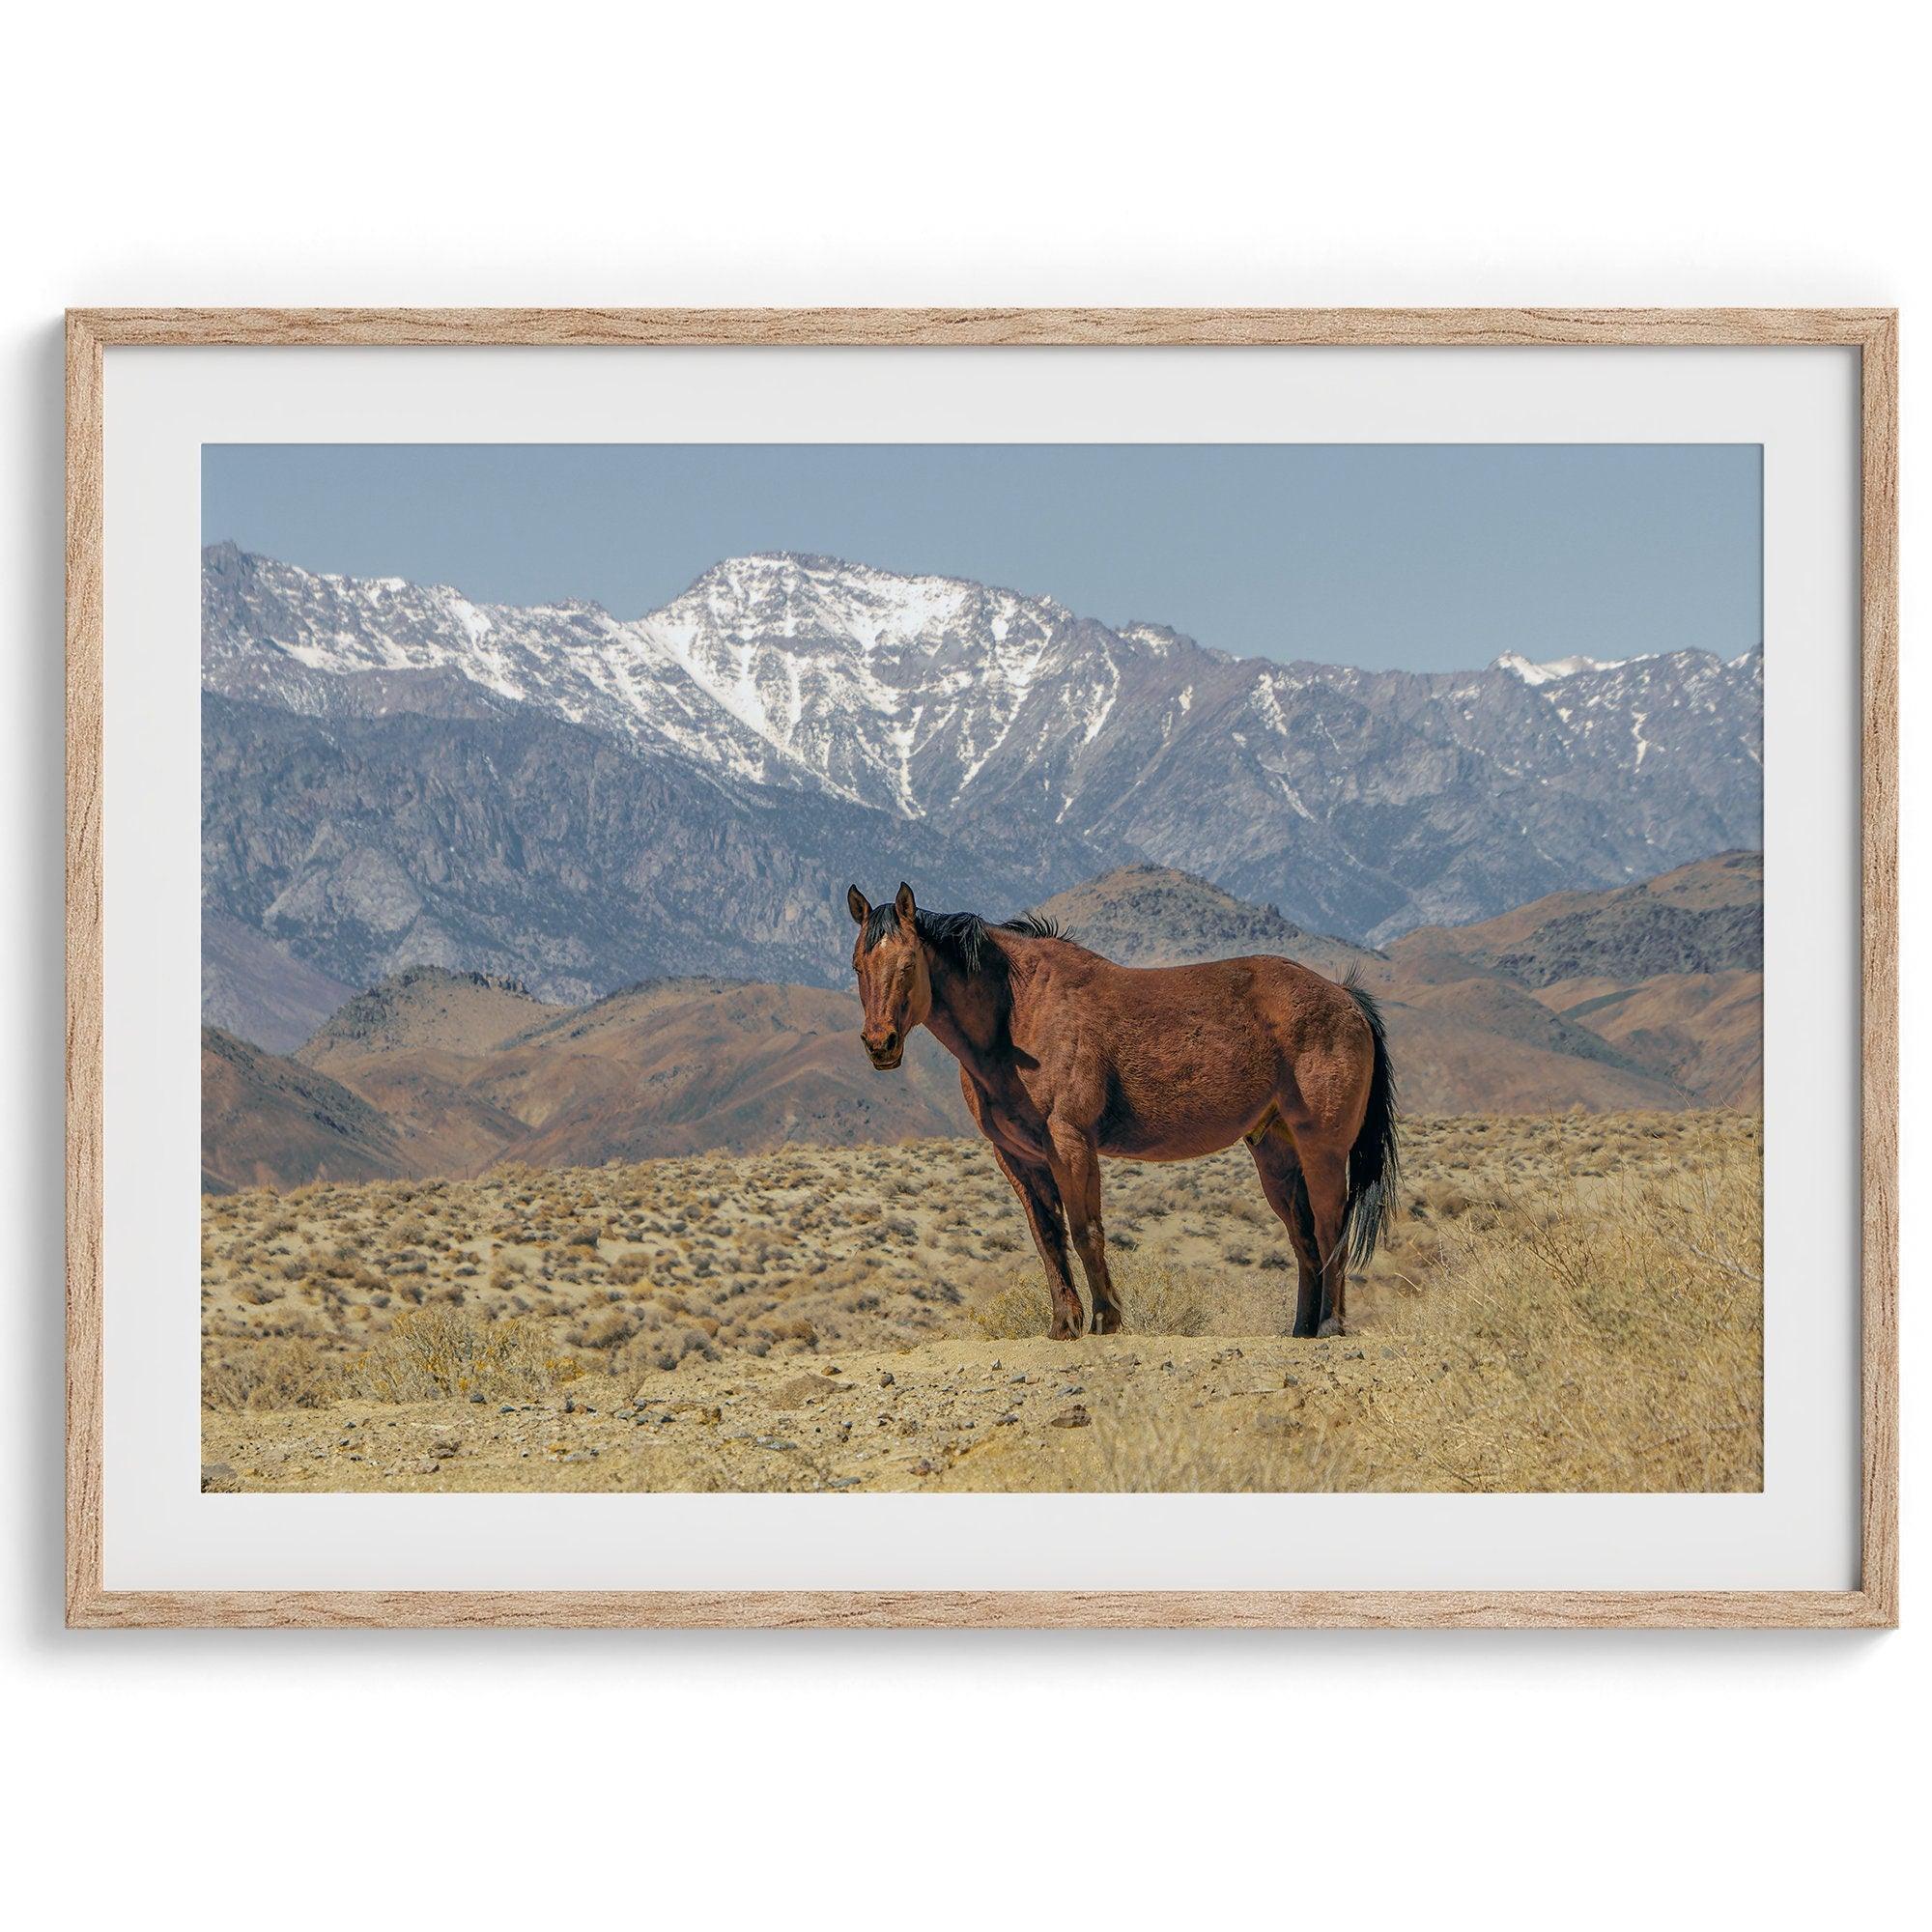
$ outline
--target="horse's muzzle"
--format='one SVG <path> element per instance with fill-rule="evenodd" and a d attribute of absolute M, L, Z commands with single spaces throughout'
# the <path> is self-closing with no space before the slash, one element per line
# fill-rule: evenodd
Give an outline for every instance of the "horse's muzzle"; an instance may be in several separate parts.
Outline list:
<path fill-rule="evenodd" d="M 903 1055 L 903 1037 L 895 1029 L 890 1029 L 877 1041 L 862 1034 L 862 1042 L 876 1070 L 887 1071 L 895 1069 L 900 1065 Z"/>

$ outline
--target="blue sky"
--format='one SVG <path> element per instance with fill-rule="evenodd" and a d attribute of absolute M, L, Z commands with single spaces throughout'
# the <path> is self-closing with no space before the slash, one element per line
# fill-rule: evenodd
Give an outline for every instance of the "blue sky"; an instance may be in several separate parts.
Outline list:
<path fill-rule="evenodd" d="M 516 604 L 581 596 L 629 617 L 662 605 L 723 555 L 775 550 L 825 553 L 891 569 L 959 576 L 1040 594 L 1105 622 L 1160 621 L 1230 653 L 1406 668 L 1467 668 L 1510 649 L 1539 659 L 1579 651 L 1607 658 L 1690 646 L 1731 655 L 1761 642 L 1761 454 L 1757 445 L 207 445 L 203 452 L 203 536 L 321 571 L 453 583 L 477 601 Z"/>

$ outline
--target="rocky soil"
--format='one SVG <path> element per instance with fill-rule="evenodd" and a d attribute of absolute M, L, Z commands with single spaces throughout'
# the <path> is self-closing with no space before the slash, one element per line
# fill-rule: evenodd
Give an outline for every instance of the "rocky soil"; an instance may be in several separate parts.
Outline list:
<path fill-rule="evenodd" d="M 1238 1462 L 1291 1489 L 1333 1461 L 1386 1389 L 1430 1386 L 1449 1366 L 1369 1332 L 1331 1341 L 1119 1336 L 1079 1340 L 952 1341 L 833 1359 L 804 1370 L 795 1361 L 733 1362 L 610 1392 L 600 1387 L 529 1402 L 340 1403 L 325 1410 L 209 1417 L 204 1488 L 242 1491 L 1038 1491 L 1159 1488 L 1177 1436 L 1199 1463 Z M 1416 1454 L 1381 1462 L 1364 1435 L 1362 1487 L 1441 1487 Z M 1319 1452 L 1312 1461 L 1293 1456 L 1298 1444 Z"/>

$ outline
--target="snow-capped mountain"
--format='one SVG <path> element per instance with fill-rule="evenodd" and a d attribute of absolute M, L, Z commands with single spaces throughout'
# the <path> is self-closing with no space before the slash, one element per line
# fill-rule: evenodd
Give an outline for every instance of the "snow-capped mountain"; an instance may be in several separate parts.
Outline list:
<path fill-rule="evenodd" d="M 342 690 L 317 681 L 384 672 L 392 681 L 458 673 L 486 692 L 653 749 L 671 751 L 724 778 L 815 788 L 913 818 L 957 803 L 997 754 L 1037 764 L 1069 729 L 1093 738 L 1121 688 L 1123 662 L 1167 652 L 1151 627 L 1116 635 L 1045 600 L 943 578 L 908 578 L 824 558 L 760 554 L 721 562 L 665 609 L 629 622 L 582 602 L 523 609 L 475 605 L 453 587 L 321 576 L 218 546 L 207 554 L 203 679 L 210 689 L 320 712 L 344 701 Z"/>
<path fill-rule="evenodd" d="M 1632 660 L 1597 660 L 1581 654 L 1575 654 L 1545 663 L 1534 663 L 1518 653 L 1507 652 L 1497 656 L 1492 668 L 1511 671 L 1527 685 L 1536 686 L 1573 676 L 1580 672 L 1591 672 L 1619 668 Z"/>
<path fill-rule="evenodd" d="M 220 545 L 204 553 L 203 677 L 205 688 L 237 697 L 324 714 L 382 689 L 399 697 L 412 686 L 442 684 L 453 673 L 495 698 L 536 706 L 556 717 L 631 742 L 680 753 L 731 779 L 763 781 L 787 771 L 788 759 L 763 734 L 744 726 L 696 682 L 648 624 L 624 623 L 591 603 L 572 602 L 523 609 L 477 605 L 450 586 L 417 586 L 399 579 L 354 580 L 312 573 Z M 345 689 L 345 677 L 377 680 Z"/>
<path fill-rule="evenodd" d="M 1485 918 L 1556 887 L 1615 885 L 1758 838 L 1761 659 L 1678 650 L 1615 662 L 1506 654 L 1481 671 L 1428 674 L 1233 658 L 1151 622 L 1108 627 L 1043 598 L 941 577 L 910 577 L 824 557 L 767 554 L 723 560 L 662 610 L 626 619 L 581 601 L 519 609 L 477 604 L 449 587 L 322 576 L 221 546 L 204 554 L 204 683 L 219 712 L 214 764 L 242 738 L 318 750 L 318 733 L 355 740 L 357 768 L 409 739 L 440 770 L 458 748 L 535 732 L 633 761 L 676 800 L 676 838 L 745 850 L 754 825 L 763 872 L 779 880 L 802 844 L 873 883 L 920 859 L 942 872 L 927 888 L 937 902 L 964 901 L 967 885 L 1013 906 L 1115 864 L 1146 859 L 1187 869 L 1305 924 L 1377 942 L 1420 923 Z M 306 915 L 318 865 L 462 896 L 476 857 L 428 826 L 410 836 L 357 807 L 354 831 L 310 789 L 298 806 L 279 798 L 270 753 L 251 760 L 250 814 L 313 818 L 327 861 L 283 855 L 308 881 L 296 897 L 250 861 L 213 895 L 319 969 L 354 980 L 384 949 L 327 944 Z M 456 818 L 502 818 L 490 895 L 515 895 L 515 861 L 536 836 L 576 839 L 585 890 L 624 889 L 593 847 L 608 809 L 589 797 L 551 805 L 582 828 L 539 834 L 497 772 L 447 773 Z M 435 926 L 443 964 L 517 972 L 517 960 L 452 932 L 454 900 Z M 826 976 L 843 969 L 836 922 L 799 904 L 789 944 L 824 948 Z M 249 837 L 211 778 L 210 810 L 245 847 Z M 616 968 L 608 946 L 583 955 L 582 984 Z M 662 880 L 669 854 L 627 861 Z M 327 789 L 326 762 L 303 756 L 309 783 Z M 546 795 L 571 775 L 545 773 Z"/>

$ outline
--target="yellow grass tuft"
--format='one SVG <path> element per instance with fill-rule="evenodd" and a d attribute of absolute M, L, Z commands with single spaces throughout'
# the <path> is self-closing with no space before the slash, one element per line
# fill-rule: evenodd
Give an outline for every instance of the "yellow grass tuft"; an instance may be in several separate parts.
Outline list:
<path fill-rule="evenodd" d="M 1160 1260 L 1123 1257 L 1110 1260 L 1109 1268 L 1127 1333 L 1165 1336 L 1196 1336 L 1213 1332 L 1246 1332 L 1227 1325 L 1228 1303 L 1236 1298 L 1245 1309 L 1248 1298 L 1217 1293 L 1207 1284 Z M 992 1339 L 1017 1339 L 1045 1334 L 1051 1319 L 1051 1300 L 1040 1267 L 1033 1265 L 1005 1273 L 983 1287 L 972 1308 L 973 1319 L 981 1333 Z"/>

